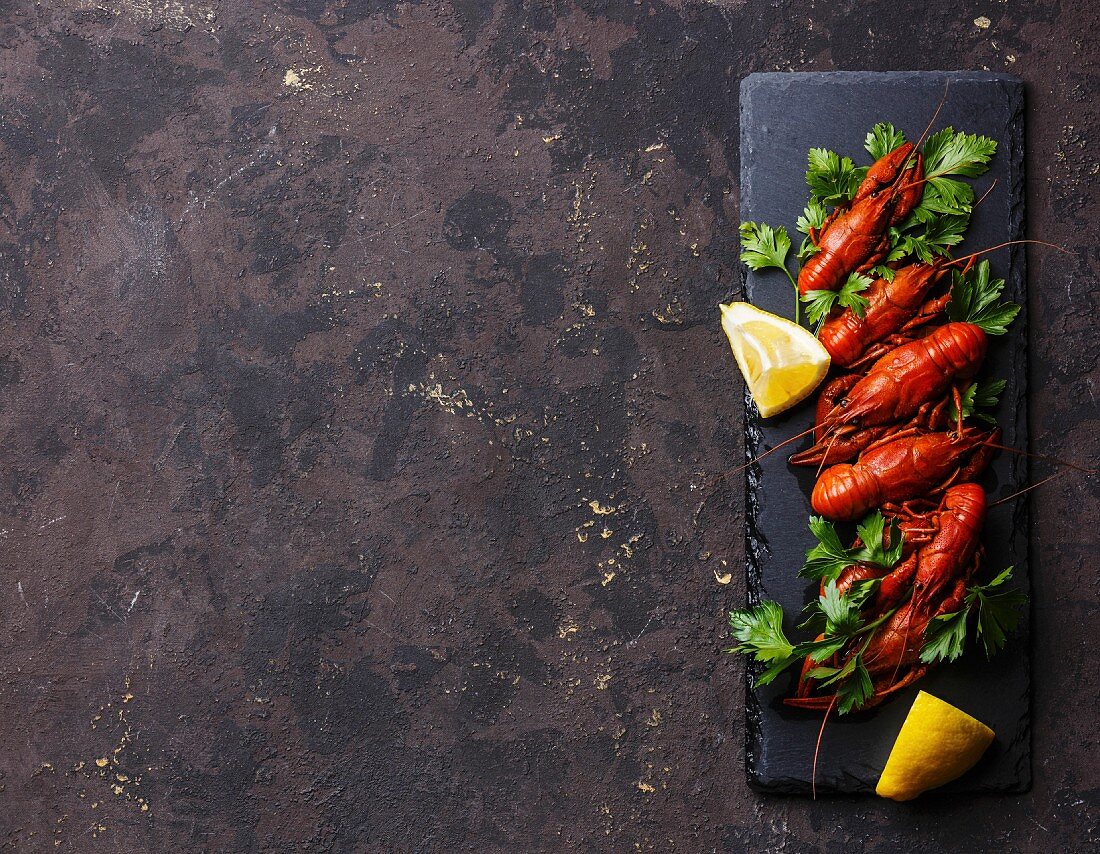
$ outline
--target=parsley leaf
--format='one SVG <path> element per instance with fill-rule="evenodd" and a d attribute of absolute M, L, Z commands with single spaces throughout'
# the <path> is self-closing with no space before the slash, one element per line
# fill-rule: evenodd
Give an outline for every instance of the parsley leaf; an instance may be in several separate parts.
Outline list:
<path fill-rule="evenodd" d="M 1007 634 L 1015 628 L 1022 615 L 1021 606 L 1027 602 L 1027 595 L 1017 589 L 997 590 L 1012 578 L 1013 567 L 1008 567 L 987 585 L 979 585 L 969 588 L 966 598 L 967 605 L 971 606 L 976 602 L 978 606 L 977 636 L 982 642 L 987 658 L 991 658 L 1006 642 Z"/>
<path fill-rule="evenodd" d="M 997 144 L 995 140 L 974 134 L 956 133 L 950 126 L 929 136 L 923 148 L 924 160 L 924 171 L 927 176 L 956 174 L 966 177 L 978 177 L 987 170 L 989 161 L 996 152 Z"/>
<path fill-rule="evenodd" d="M 891 123 L 882 122 L 875 125 L 873 129 L 868 133 L 865 142 L 865 148 L 872 158 L 876 161 L 900 146 L 906 141 L 904 133 L 896 130 Z"/>
<path fill-rule="evenodd" d="M 869 598 L 876 593 L 882 582 L 882 578 L 869 578 L 852 584 L 847 593 L 848 599 L 858 608 L 862 608 Z"/>
<path fill-rule="evenodd" d="M 819 542 L 807 552 L 805 562 L 798 574 L 802 577 L 818 580 L 835 581 L 846 568 L 857 563 L 869 564 L 886 569 L 892 569 L 901 558 L 904 541 L 900 528 L 896 520 L 891 522 L 887 537 L 884 517 L 880 511 L 876 511 L 867 517 L 856 527 L 863 545 L 858 548 L 847 548 L 843 546 L 833 524 L 818 516 L 810 516 L 809 528 Z"/>
<path fill-rule="evenodd" d="M 852 272 L 838 291 L 816 290 L 807 292 L 802 298 L 806 306 L 806 317 L 812 323 L 818 323 L 837 305 L 844 308 L 850 308 L 858 317 L 863 318 L 869 301 L 859 294 L 871 285 L 873 281 L 870 277 Z"/>
<path fill-rule="evenodd" d="M 816 230 L 821 228 L 827 216 L 827 211 L 825 205 L 821 203 L 819 199 L 811 197 L 801 216 L 797 219 L 796 226 L 797 230 L 805 235 L 809 235 L 811 228 Z"/>
<path fill-rule="evenodd" d="M 733 636 L 740 641 L 739 645 L 726 651 L 751 654 L 756 661 L 771 664 L 753 681 L 756 686 L 767 685 L 788 667 L 802 657 L 786 637 L 782 628 L 783 614 L 782 607 L 774 601 L 766 600 L 751 608 L 734 610 L 729 613 L 728 620 Z"/>
<path fill-rule="evenodd" d="M 844 634 L 840 636 L 827 636 L 819 640 L 799 644 L 796 649 L 799 655 L 807 656 L 817 663 L 823 661 L 841 650 L 850 638 Z"/>
<path fill-rule="evenodd" d="M 1020 606 L 1027 602 L 1027 595 L 1017 589 L 1001 589 L 1012 577 L 1013 568 L 1009 567 L 987 584 L 969 587 L 962 610 L 934 617 L 926 627 L 920 659 L 928 664 L 943 661 L 953 661 L 964 653 L 968 616 L 976 606 L 978 614 L 976 634 L 989 658 L 1006 643 L 1007 634 L 1015 628 L 1022 615 Z"/>
<path fill-rule="evenodd" d="M 879 264 L 870 269 L 871 274 L 888 282 L 893 282 L 896 272 L 896 271 L 884 264 Z"/>
<path fill-rule="evenodd" d="M 812 195 L 820 202 L 826 204 L 837 204 L 849 201 L 854 195 L 866 170 L 856 168 L 851 158 L 839 156 L 836 152 L 819 148 L 810 148 L 808 156 L 808 170 L 806 174 L 806 180 Z"/>
<path fill-rule="evenodd" d="M 885 529 L 885 518 L 880 511 L 876 511 L 857 524 L 857 535 L 864 544 L 864 550 L 871 554 L 875 548 L 881 550 Z"/>
<path fill-rule="evenodd" d="M 869 300 L 859 295 L 873 283 L 873 279 L 867 276 L 853 272 L 849 276 L 838 292 L 838 304 L 853 311 L 857 317 L 862 319 L 869 304 Z"/>
<path fill-rule="evenodd" d="M 836 693 L 838 713 L 842 715 L 861 708 L 873 694 L 873 684 L 869 673 L 862 659 L 862 652 L 850 659 L 851 670 L 839 685 Z"/>
<path fill-rule="evenodd" d="M 926 626 L 920 657 L 921 661 L 927 663 L 935 663 L 941 661 L 953 661 L 962 655 L 965 645 L 969 609 L 964 609 L 959 611 L 936 616 Z"/>
<path fill-rule="evenodd" d="M 1002 379 L 990 379 L 977 383 L 972 383 L 961 393 L 962 413 L 963 418 L 974 418 L 995 425 L 997 420 L 991 415 L 980 410 L 995 408 L 1007 382 Z M 953 400 L 950 405 L 949 417 L 953 422 L 959 416 Z"/>
<path fill-rule="evenodd" d="M 990 379 L 977 384 L 973 398 L 973 404 L 975 408 L 991 408 L 996 406 L 999 400 L 999 396 L 1003 392 L 1006 385 L 1006 380 L 1000 379 Z"/>
<path fill-rule="evenodd" d="M 825 579 L 835 581 L 844 570 L 856 562 L 850 549 L 844 547 L 833 524 L 818 516 L 810 516 L 809 526 L 818 543 L 807 552 L 805 562 L 798 574 L 803 577 L 816 580 Z"/>
<path fill-rule="evenodd" d="M 899 523 L 892 519 L 887 533 L 884 516 L 877 510 L 857 525 L 857 534 L 864 545 L 855 555 L 859 562 L 890 569 L 901 560 L 904 542 Z"/>
<path fill-rule="evenodd" d="M 746 222 L 741 224 L 739 231 L 742 251 L 739 259 L 755 271 L 773 268 L 783 270 L 795 290 L 795 302 L 794 323 L 799 324 L 799 307 L 797 282 L 786 265 L 786 257 L 791 247 L 791 239 L 785 227 L 773 228 L 764 223 Z"/>
<path fill-rule="evenodd" d="M 911 227 L 918 223 L 911 223 L 912 217 L 897 230 L 895 248 L 887 260 L 894 260 L 909 255 L 915 255 L 925 263 L 932 263 L 935 255 L 947 255 L 950 248 L 961 242 L 969 222 L 969 215 L 937 215 L 926 223 L 923 233 L 904 233 L 907 227 Z"/>
<path fill-rule="evenodd" d="M 930 180 L 921 201 L 921 207 L 934 213 L 939 213 L 961 215 L 970 215 L 974 200 L 974 189 L 968 184 L 958 180 L 941 176 Z"/>
<path fill-rule="evenodd" d="M 740 232 L 742 251 L 739 259 L 755 271 L 771 268 L 786 269 L 785 260 L 792 243 L 785 227 L 773 228 L 764 223 L 745 222 L 740 225 Z"/>
<path fill-rule="evenodd" d="M 990 266 L 988 261 L 982 261 L 966 274 L 956 272 L 947 311 L 950 320 L 968 322 L 978 326 L 989 335 L 1002 335 L 1021 309 L 1016 303 L 999 301 L 1006 282 L 1002 279 L 990 280 Z"/>
<path fill-rule="evenodd" d="M 819 598 L 819 606 L 826 618 L 825 635 L 838 635 L 847 637 L 853 635 L 862 625 L 859 614 L 859 609 L 847 596 L 840 593 L 834 581 L 828 581 L 825 586 L 824 592 Z"/>
<path fill-rule="evenodd" d="M 800 265 L 821 250 L 819 247 L 814 245 L 809 236 L 811 229 L 817 230 L 822 227 L 827 216 L 827 209 L 816 197 L 811 197 L 801 216 L 797 219 L 796 226 L 798 231 L 806 235 L 796 255 Z"/>
<path fill-rule="evenodd" d="M 813 244 L 807 235 L 803 240 L 796 254 L 796 257 L 800 265 L 804 264 L 809 258 L 821 251 L 819 247 Z"/>
<path fill-rule="evenodd" d="M 815 324 L 819 322 L 831 312 L 838 298 L 837 292 L 825 290 L 811 290 L 804 294 L 801 298 L 806 310 L 806 317 L 810 323 Z"/>

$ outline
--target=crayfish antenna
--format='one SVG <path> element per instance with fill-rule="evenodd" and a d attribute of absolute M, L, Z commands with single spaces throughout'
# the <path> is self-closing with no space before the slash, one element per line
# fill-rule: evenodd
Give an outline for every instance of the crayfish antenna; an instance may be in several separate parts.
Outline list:
<path fill-rule="evenodd" d="M 1088 468 L 1059 458 L 1048 455 L 1025 451 L 1014 447 L 1001 444 L 987 440 L 980 444 L 996 449 L 1010 452 L 1020 456 L 1037 459 L 1066 467 L 1087 474 L 1095 474 L 1097 470 Z"/>
<path fill-rule="evenodd" d="M 793 442 L 810 434 L 816 430 L 821 425 L 815 425 L 806 430 L 801 432 L 787 439 L 756 457 L 743 465 L 730 470 L 718 476 L 715 481 L 716 482 L 730 475 L 736 474 L 746 469 L 778 450 Z"/>
<path fill-rule="evenodd" d="M 995 178 L 982 196 L 971 206 L 971 210 L 979 206 L 990 194 L 996 186 L 999 179 Z"/>
<path fill-rule="evenodd" d="M 1069 255 L 1074 254 L 1061 246 L 1043 241 L 1031 239 L 1022 239 L 1009 241 L 989 247 L 953 260 L 949 266 L 978 257 L 983 254 L 997 250 L 1009 246 L 1021 244 L 1034 244 L 1051 248 Z"/>
<path fill-rule="evenodd" d="M 830 714 L 836 702 L 836 696 L 834 695 L 826 709 L 818 735 L 816 743 L 812 766 L 811 782 L 812 798 L 816 801 L 816 773 L 820 749 L 823 737 L 824 730 Z"/>
<path fill-rule="evenodd" d="M 928 124 L 917 141 L 914 145 L 914 151 L 919 151 L 947 100 L 950 86 L 950 78 L 946 78 L 944 89 L 941 99 Z"/>
<path fill-rule="evenodd" d="M 919 156 L 920 150 L 944 105 L 947 99 L 950 83 L 949 77 L 945 82 L 944 93 L 928 124 L 914 145 L 912 151 Z M 916 181 L 900 186 L 894 186 L 890 189 L 893 198 L 905 190 L 923 183 L 933 177 L 939 177 L 934 175 L 924 177 Z M 900 183 L 908 170 L 900 169 L 894 180 L 895 184 Z"/>
<path fill-rule="evenodd" d="M 1016 491 L 1007 496 L 989 504 L 989 509 L 1005 503 L 1019 496 L 1039 487 L 1060 476 L 1065 474 L 1065 471 L 1058 471 L 1042 480 Z"/>
<path fill-rule="evenodd" d="M 819 478 L 825 466 L 829 456 L 836 442 L 840 437 L 839 432 L 835 432 L 827 447 L 815 475 L 815 479 Z"/>

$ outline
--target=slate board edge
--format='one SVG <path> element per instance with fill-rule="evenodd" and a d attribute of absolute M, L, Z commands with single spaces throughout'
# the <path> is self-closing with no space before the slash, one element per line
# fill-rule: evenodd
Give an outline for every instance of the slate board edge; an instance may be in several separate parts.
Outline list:
<path fill-rule="evenodd" d="M 1008 162 L 1017 166 L 1011 179 L 1011 208 L 1006 240 L 1018 240 L 1026 237 L 1024 140 L 1025 88 L 1023 81 L 1014 75 L 989 72 L 952 71 L 914 72 L 884 72 L 895 78 L 941 76 L 961 79 L 1002 82 L 1013 89 L 1013 116 L 1006 130 L 1006 138 L 1014 147 Z M 1023 439 L 1022 445 L 1030 450 L 1027 415 L 1029 380 L 1027 369 L 1028 323 L 1025 246 L 1011 246 L 1007 292 L 1022 306 L 1012 333 L 1014 369 L 1021 388 L 1013 416 L 1013 428 Z M 746 669 L 745 693 L 746 751 L 745 769 L 750 787 L 763 794 L 806 795 L 805 780 L 765 780 L 754 773 L 762 735 L 762 711 L 752 687 L 752 677 L 763 668 L 750 664 Z M 758 465 L 746 468 L 746 571 L 748 602 L 755 605 L 762 597 L 762 561 L 767 549 L 766 538 L 757 525 L 762 479 Z M 1032 783 L 1031 733 L 1031 698 L 1028 690 L 1017 739 L 1027 741 L 1018 771 L 1019 781 L 1015 786 L 986 787 L 966 774 L 961 780 L 941 790 L 944 797 L 964 794 L 1012 794 L 1030 791 Z M 784 79 L 794 83 L 834 82 L 839 78 L 863 78 L 876 72 L 763 72 L 747 75 L 740 83 L 739 111 L 740 143 L 744 150 L 744 108 L 746 91 L 764 79 Z M 745 454 L 747 463 L 759 454 L 764 437 L 754 418 L 755 408 L 746 389 L 744 399 Z M 1013 505 L 1013 536 L 1025 536 L 1024 560 L 1031 565 L 1031 543 L 1029 527 L 1030 493 L 1016 500 Z M 872 794 L 871 788 L 863 786 L 854 791 L 841 791 L 826 787 L 818 789 L 818 795 L 843 797 Z M 1028 484 L 1029 467 L 1026 456 L 1017 456 L 1014 467 L 1016 484 Z M 1019 629 L 1026 636 L 1020 650 L 1030 673 L 1030 612 Z M 747 271 L 740 265 L 741 299 L 747 295 Z M 747 171 L 746 158 L 741 157 L 741 184 Z M 1029 565 L 1022 575 L 1031 594 Z"/>

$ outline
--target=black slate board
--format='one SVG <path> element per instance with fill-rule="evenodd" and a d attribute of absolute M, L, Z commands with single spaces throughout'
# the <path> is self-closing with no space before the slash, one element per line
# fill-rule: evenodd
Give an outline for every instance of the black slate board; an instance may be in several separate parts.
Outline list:
<path fill-rule="evenodd" d="M 808 197 L 803 175 L 809 147 L 831 148 L 865 165 L 864 136 L 877 121 L 890 121 L 914 141 L 928 123 L 950 80 L 947 99 L 933 130 L 947 126 L 995 138 L 1000 146 L 989 172 L 974 182 L 979 197 L 995 178 L 998 185 L 976 211 L 960 254 L 1024 236 L 1023 83 L 1014 77 L 991 73 L 921 72 L 886 73 L 753 73 L 741 83 L 741 219 L 786 226 L 798 246 L 794 223 Z M 976 768 L 940 792 L 1020 792 L 1030 787 L 1029 661 L 1026 617 L 1017 634 L 991 663 L 972 647 L 962 660 L 935 670 L 918 685 L 993 726 L 997 740 Z M 795 575 L 812 540 L 806 526 L 814 470 L 788 466 L 785 448 L 748 469 L 747 567 L 750 599 L 777 599 L 792 616 L 809 600 L 812 586 Z M 747 769 L 751 785 L 767 792 L 808 793 L 812 758 L 822 714 L 785 708 L 779 700 L 793 690 L 795 675 L 747 693 Z M 817 793 L 871 793 L 895 737 L 918 689 L 914 686 L 872 712 L 832 719 L 825 732 L 817 772 Z M 984 373 L 1009 381 L 996 414 L 1007 445 L 1026 448 L 1026 313 L 1024 251 L 1014 247 L 989 254 L 994 274 L 1007 279 L 1006 295 L 1025 307 L 1005 338 L 993 339 Z M 993 509 L 985 525 L 986 572 L 1014 564 L 1019 585 L 1028 590 L 1026 497 Z M 746 450 L 750 459 L 812 424 L 812 405 L 804 404 L 787 414 L 764 422 L 746 405 Z M 756 306 L 789 317 L 793 310 L 792 290 L 780 272 L 746 273 L 746 298 Z M 1027 482 L 1026 458 L 1002 452 L 982 482 L 993 499 L 1010 494 Z"/>

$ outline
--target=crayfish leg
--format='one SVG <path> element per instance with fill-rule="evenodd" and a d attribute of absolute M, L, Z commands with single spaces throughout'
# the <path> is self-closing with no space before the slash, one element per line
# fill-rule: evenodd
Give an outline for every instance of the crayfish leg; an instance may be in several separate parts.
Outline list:
<path fill-rule="evenodd" d="M 976 450 L 967 462 L 957 472 L 957 482 L 969 482 L 975 480 L 988 466 L 997 448 L 984 442 L 998 443 L 1001 436 L 1001 431 L 999 427 L 994 429 Z"/>
<path fill-rule="evenodd" d="M 947 293 L 924 304 L 915 316 L 905 323 L 899 331 L 904 333 L 920 327 L 937 318 L 946 308 L 950 300 L 950 293 Z"/>
<path fill-rule="evenodd" d="M 836 699 L 835 695 L 827 695 L 829 696 L 811 697 L 788 697 L 783 699 L 783 704 L 791 707 L 815 710 L 822 710 L 828 708 Z"/>
<path fill-rule="evenodd" d="M 910 588 L 918 568 L 917 552 L 914 552 L 893 570 L 882 578 L 876 597 L 874 607 L 875 613 L 881 613 L 893 607 L 901 601 Z"/>
<path fill-rule="evenodd" d="M 900 679 L 886 687 L 875 691 L 863 706 L 862 710 L 870 709 L 880 704 L 891 695 L 915 683 L 925 676 L 930 668 L 926 664 L 910 668 L 906 674 Z"/>

